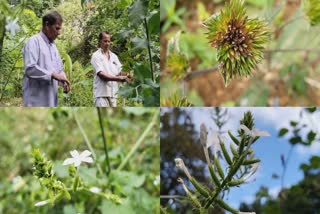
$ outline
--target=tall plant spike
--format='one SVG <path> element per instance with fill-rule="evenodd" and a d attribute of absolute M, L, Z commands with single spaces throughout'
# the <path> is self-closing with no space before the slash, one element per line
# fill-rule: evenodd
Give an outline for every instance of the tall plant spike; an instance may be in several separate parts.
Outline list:
<path fill-rule="evenodd" d="M 230 0 L 230 3 L 226 3 L 225 8 L 217 14 L 215 14 L 208 19 L 204 24 L 208 31 L 207 33 L 207 37 L 211 45 L 217 49 L 217 54 L 218 66 L 224 80 L 226 87 L 232 79 L 236 77 L 244 77 L 252 75 L 252 71 L 263 58 L 264 45 L 267 43 L 270 33 L 267 27 L 267 23 L 256 18 L 252 19 L 248 18 L 244 5 L 244 0 Z"/>

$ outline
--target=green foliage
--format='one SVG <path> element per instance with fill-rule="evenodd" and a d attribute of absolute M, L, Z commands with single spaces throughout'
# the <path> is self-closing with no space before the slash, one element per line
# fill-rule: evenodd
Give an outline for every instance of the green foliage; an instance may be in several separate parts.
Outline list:
<path fill-rule="evenodd" d="M 181 32 L 179 31 L 174 37 L 169 40 L 167 50 L 166 66 L 170 75 L 170 76 L 173 80 L 177 80 L 181 79 L 186 75 L 189 65 L 187 57 L 180 50 L 179 43 L 180 45 L 180 36 Z"/>
<path fill-rule="evenodd" d="M 289 93 L 293 93 L 294 92 L 299 95 L 305 94 L 307 89 L 307 85 L 305 81 L 300 81 L 308 76 L 308 72 L 303 65 L 295 64 L 291 64 L 287 67 L 285 67 L 280 71 L 280 75 L 285 81 L 287 86 L 290 90 Z"/>
<path fill-rule="evenodd" d="M 172 24 L 176 24 L 180 26 L 184 31 L 185 26 L 181 17 L 179 17 L 186 13 L 186 9 L 182 7 L 177 10 L 175 10 L 176 4 L 176 0 L 172 0 L 168 1 L 163 1 L 161 5 L 161 14 L 160 19 L 162 22 L 165 18 L 165 22 L 163 26 L 162 27 L 162 32 L 163 32 L 167 31 Z"/>
<path fill-rule="evenodd" d="M 0 56 L 4 58 L 0 62 L 7 72 L 1 72 L 0 79 L 1 104 L 8 102 L 11 106 L 14 99 L 20 99 L 20 106 L 22 93 L 21 85 L 23 74 L 23 66 L 18 66 L 14 63 L 21 60 L 21 50 L 27 38 L 37 33 L 41 28 L 41 17 L 49 10 L 54 9 L 61 13 L 64 21 L 62 33 L 55 42 L 63 59 L 65 71 L 71 82 L 71 93 L 64 94 L 59 90 L 59 104 L 63 106 L 93 106 L 92 86 L 93 76 L 93 70 L 90 64 L 91 55 L 97 48 L 97 37 L 100 32 L 107 30 L 112 34 L 113 44 L 112 51 L 116 53 L 123 64 L 123 71 L 136 75 L 132 83 L 120 85 L 118 104 L 135 106 L 139 105 L 150 106 L 159 106 L 160 88 L 159 84 L 160 62 L 159 34 L 160 30 L 159 21 L 160 13 L 159 9 L 160 5 L 158 0 L 149 1 L 143 0 L 125 0 L 112 2 L 101 0 L 91 1 L 69 0 L 62 1 L 58 0 L 48 0 L 44 1 L 32 0 L 33 1 L 11 2 L 15 6 L 8 9 L 6 1 L 1 3 L 5 16 L 12 16 L 11 18 L 17 18 L 21 29 L 19 33 L 14 37 L 7 33 L 1 36 L 2 29 L 5 33 L 3 24 L 0 29 Z M 4 16 L 0 21 L 6 23 Z M 141 64 L 144 69 L 140 72 Z M 4 40 L 2 48 L 2 37 Z"/>
<path fill-rule="evenodd" d="M 309 17 L 311 25 L 314 26 L 320 23 L 320 4 L 319 0 L 306 0 L 306 5 L 305 7 L 307 16 Z"/>
<path fill-rule="evenodd" d="M 159 156 L 160 149 L 159 144 L 159 123 L 153 124 L 152 128 L 146 135 L 144 140 L 132 155 L 129 161 L 121 171 L 115 171 L 135 144 L 135 142 L 145 130 L 154 115 L 159 116 L 159 109 L 152 108 L 108 109 L 102 109 L 102 115 L 109 152 L 112 175 L 108 176 L 104 173 L 106 168 L 105 157 L 96 108 L 59 108 L 51 109 L 45 108 L 39 109 L 1 108 L 0 128 L 2 148 L 0 152 L 0 168 L 2 172 L 0 178 L 0 213 L 60 213 L 68 211 L 78 213 L 108 213 L 108 206 L 135 212 L 136 210 L 142 213 L 157 213 L 159 199 L 160 183 L 154 183 L 159 174 Z M 73 113 L 77 114 L 97 157 L 94 164 L 81 165 L 78 171 L 74 166 L 63 166 L 62 161 L 70 156 L 69 151 L 76 149 L 83 150 L 87 149 L 83 136 L 74 118 Z M 49 200 L 47 205 L 35 207 L 36 202 Z M 29 154 L 33 151 L 32 148 L 38 148 L 46 153 L 45 157 L 38 149 L 34 151 L 34 159 Z M 94 192 L 89 189 L 96 186 L 101 192 Z M 63 190 L 67 190 L 70 194 L 70 200 L 66 200 L 68 195 Z M 99 173 L 98 164 L 102 167 L 103 173 Z M 75 177 L 80 177 L 76 183 Z M 78 187 L 73 192 L 73 186 Z M 50 190 L 55 190 L 51 196 Z M 49 205 L 54 202 L 54 207 Z M 34 177 L 34 171 L 38 178 Z M 33 162 L 35 167 L 33 171 Z"/>
<path fill-rule="evenodd" d="M 230 80 L 238 76 L 242 77 L 245 76 L 251 76 L 252 71 L 263 58 L 263 53 L 264 45 L 268 40 L 270 34 L 267 28 L 267 24 L 264 22 L 257 19 L 250 19 L 246 16 L 246 12 L 243 1 L 239 0 L 232 0 L 220 13 L 212 16 L 205 24 L 208 30 L 207 36 L 212 46 L 217 48 L 217 57 L 219 64 L 219 68 L 227 86 Z"/>

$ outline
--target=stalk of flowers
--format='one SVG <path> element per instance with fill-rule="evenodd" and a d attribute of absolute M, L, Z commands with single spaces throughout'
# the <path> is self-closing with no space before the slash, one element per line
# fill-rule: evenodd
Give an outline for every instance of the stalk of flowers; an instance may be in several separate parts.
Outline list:
<path fill-rule="evenodd" d="M 218 13 L 210 17 L 204 24 L 207 29 L 207 37 L 211 45 L 217 49 L 217 54 L 218 66 L 224 80 L 226 87 L 232 79 L 236 77 L 244 77 L 252 75 L 252 71 L 263 58 L 264 45 L 267 43 L 270 33 L 267 27 L 267 23 L 256 18 L 250 19 L 246 14 L 243 0 L 230 0 L 230 3 L 226 3 L 225 8 Z"/>
<path fill-rule="evenodd" d="M 214 132 L 208 140 L 208 133 L 205 124 L 201 124 L 200 129 L 200 141 L 204 150 L 204 154 L 213 183 L 209 188 L 198 183 L 195 178 L 191 176 L 182 160 L 180 159 L 176 159 L 177 167 L 185 172 L 186 176 L 193 185 L 199 194 L 196 194 L 201 205 L 201 206 L 194 207 L 198 209 L 208 209 L 217 205 L 232 213 L 237 213 L 241 212 L 233 208 L 225 202 L 221 196 L 223 192 L 234 186 L 238 186 L 242 184 L 250 182 L 251 177 L 255 174 L 259 167 L 260 160 L 254 156 L 254 151 L 249 147 L 261 136 L 268 136 L 268 133 L 254 128 L 254 121 L 251 112 L 244 113 L 244 117 L 240 122 L 240 126 L 238 130 L 239 136 L 234 136 L 229 130 L 228 134 L 232 142 L 229 143 L 229 151 L 227 148 L 227 139 L 216 132 Z M 222 154 L 223 159 L 228 166 L 226 170 L 222 169 L 222 164 L 220 163 L 219 152 Z M 213 157 L 210 157 L 208 150 L 210 147 L 214 147 Z"/>
<path fill-rule="evenodd" d="M 305 6 L 306 13 L 310 21 L 310 23 L 313 27 L 314 26 L 320 23 L 320 1 L 318 0 L 306 0 L 305 3 L 306 3 Z"/>
<path fill-rule="evenodd" d="M 53 170 L 53 166 L 52 162 L 48 160 L 40 153 L 39 149 L 33 149 L 32 153 L 33 159 L 33 166 L 34 174 L 37 178 L 42 186 L 46 187 L 49 191 L 48 195 L 50 196 L 50 199 L 36 203 L 35 206 L 42 206 L 47 204 L 51 204 L 52 205 L 63 198 L 64 197 L 69 200 L 70 200 L 71 197 L 64 183 L 57 179 L 57 178 Z"/>

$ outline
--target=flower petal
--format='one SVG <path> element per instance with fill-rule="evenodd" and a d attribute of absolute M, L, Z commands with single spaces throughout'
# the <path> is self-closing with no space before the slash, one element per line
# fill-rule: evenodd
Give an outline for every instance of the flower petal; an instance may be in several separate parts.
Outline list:
<path fill-rule="evenodd" d="M 258 129 L 254 129 L 253 132 L 255 136 L 270 136 L 270 135 L 267 131 L 263 131 Z"/>
<path fill-rule="evenodd" d="M 63 165 L 67 165 L 75 163 L 74 162 L 74 158 L 66 158 L 68 159 L 64 160 Z"/>
<path fill-rule="evenodd" d="M 91 155 L 92 153 L 90 151 L 86 150 L 84 151 L 79 155 L 82 157 L 86 157 Z"/>
<path fill-rule="evenodd" d="M 77 158 L 79 159 L 74 159 L 74 166 L 76 167 L 80 166 L 81 162 L 82 162 L 81 159 Z"/>
<path fill-rule="evenodd" d="M 82 158 L 81 161 L 83 162 L 92 163 L 93 161 L 94 160 L 90 157 L 84 157 L 86 158 Z"/>
<path fill-rule="evenodd" d="M 76 150 L 72 150 L 74 151 L 70 151 L 71 156 L 75 158 L 75 157 L 79 157 L 79 152 Z"/>
<path fill-rule="evenodd" d="M 252 134 L 251 130 L 246 126 L 243 124 L 241 124 L 240 127 L 240 129 L 244 130 L 244 131 L 246 134 L 251 136 Z"/>

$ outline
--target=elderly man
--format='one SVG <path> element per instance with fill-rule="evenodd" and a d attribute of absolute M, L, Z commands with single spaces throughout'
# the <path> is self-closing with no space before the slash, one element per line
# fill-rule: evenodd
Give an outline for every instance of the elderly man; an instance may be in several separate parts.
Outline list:
<path fill-rule="evenodd" d="M 121 72 L 121 64 L 118 58 L 114 53 L 110 51 L 111 40 L 111 36 L 109 32 L 104 31 L 99 34 L 98 41 L 98 51 L 94 52 L 91 59 L 91 63 L 94 69 L 94 89 L 93 87 L 94 95 L 94 102 L 96 107 L 116 107 L 117 103 L 118 82 L 128 82 L 132 79 L 129 74 L 125 74 Z"/>
<path fill-rule="evenodd" d="M 54 41 L 58 36 L 62 27 L 62 23 L 63 21 L 61 16 L 57 11 L 53 11 L 46 14 L 42 19 L 42 31 L 39 33 L 29 38 L 23 49 L 24 68 L 23 91 L 23 105 L 28 107 L 35 106 L 45 106 L 52 107 L 57 106 L 57 98 L 58 84 L 63 86 L 65 94 L 70 91 L 70 84 L 63 70 L 63 63 L 56 47 Z"/>

